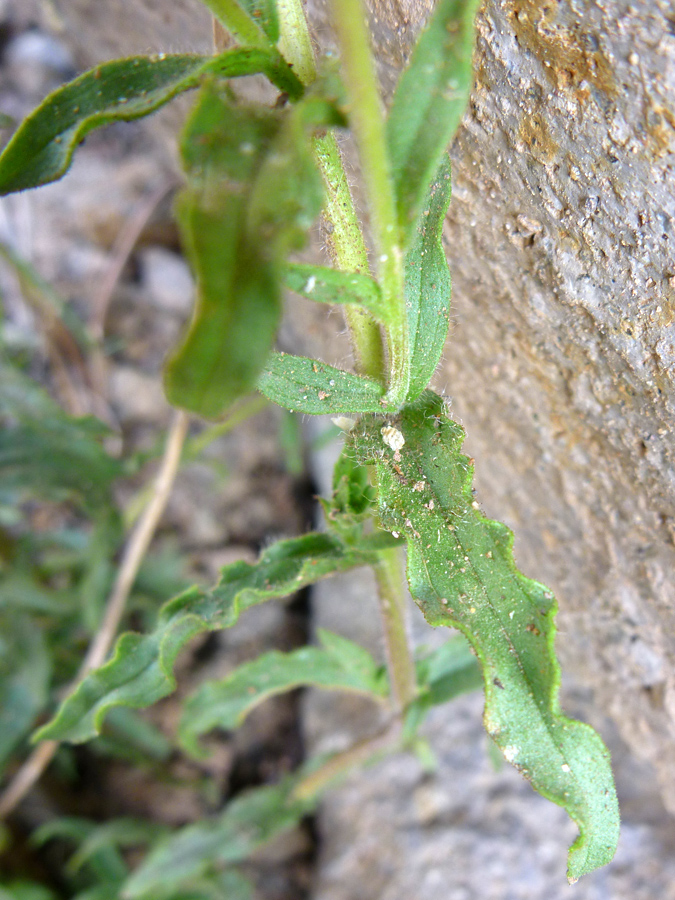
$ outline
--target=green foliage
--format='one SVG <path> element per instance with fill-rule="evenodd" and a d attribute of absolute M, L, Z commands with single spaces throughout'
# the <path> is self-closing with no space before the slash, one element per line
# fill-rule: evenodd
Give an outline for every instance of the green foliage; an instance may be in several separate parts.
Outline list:
<path fill-rule="evenodd" d="M 370 379 L 352 374 L 316 360 L 283 353 L 273 353 L 268 359 L 258 383 L 258 388 L 264 395 L 277 404 L 293 411 L 318 415 L 323 414 L 346 414 L 380 410 L 384 391 L 380 384 Z"/>
<path fill-rule="evenodd" d="M 190 182 L 177 203 L 178 222 L 198 283 L 197 305 L 188 334 L 167 365 L 164 383 L 171 402 L 206 416 L 219 416 L 240 396 L 253 389 L 271 349 L 281 314 L 280 265 L 289 251 L 303 247 L 306 233 L 321 209 L 322 188 L 306 141 L 309 129 L 342 121 L 334 106 L 310 96 L 284 112 L 243 108 L 232 103 L 225 89 L 215 84 L 206 86 L 183 135 L 182 152 Z"/>
<path fill-rule="evenodd" d="M 399 223 L 405 234 L 415 236 L 412 230 L 422 211 L 429 187 L 435 179 L 445 151 L 463 116 L 473 82 L 472 55 L 475 38 L 474 20 L 479 0 L 438 0 L 435 11 L 416 44 L 409 63 L 399 79 L 387 121 L 387 135 L 397 202 Z"/>
<path fill-rule="evenodd" d="M 408 400 L 414 399 L 426 388 L 438 365 L 446 342 L 449 324 L 451 286 L 449 269 L 442 244 L 442 229 L 450 200 L 451 186 L 450 159 L 445 155 L 432 182 L 405 260 L 405 294 L 410 338 L 411 372 Z"/>
<path fill-rule="evenodd" d="M 289 778 L 278 785 L 251 790 L 233 800 L 218 819 L 204 821 L 181 830 L 158 845 L 126 884 L 123 896 L 129 900 L 148 900 L 163 897 L 165 892 L 207 873 L 214 865 L 229 866 L 245 859 L 257 848 L 297 824 L 313 804 L 294 799 L 292 792 L 297 779 Z"/>
<path fill-rule="evenodd" d="M 103 667 L 87 676 L 61 707 L 57 716 L 37 733 L 36 740 L 52 739 L 82 742 L 97 734 L 108 711 L 118 706 L 143 707 L 150 705 L 175 690 L 173 668 L 178 654 L 188 641 L 201 632 L 231 627 L 245 610 L 259 603 L 285 596 L 324 577 L 375 561 L 378 551 L 393 544 L 386 534 L 365 535 L 355 527 L 348 544 L 343 534 L 310 533 L 298 538 L 279 542 L 266 550 L 255 565 L 239 561 L 224 568 L 219 582 L 209 591 L 192 588 L 167 603 L 160 611 L 156 628 L 148 636 L 128 632 L 119 639 L 112 659 Z"/>
<path fill-rule="evenodd" d="M 184 91 L 197 87 L 206 75 L 232 77 L 264 72 L 283 90 L 297 97 L 299 84 L 290 70 L 266 51 L 235 49 L 214 58 L 192 55 L 161 55 L 154 57 L 138 57 L 106 63 L 91 70 L 53 93 L 23 122 L 0 157 L 0 195 L 42 185 L 58 179 L 68 170 L 74 151 L 88 133 L 95 128 L 119 120 L 127 121 L 148 115 Z"/>
<path fill-rule="evenodd" d="M 316 302 L 339 305 L 346 304 L 358 306 L 370 313 L 376 321 L 384 324 L 386 320 L 387 310 L 383 302 L 381 291 L 376 281 L 369 277 L 358 273 L 348 273 L 325 267 L 305 264 L 289 264 L 282 273 L 283 281 L 285 286 L 300 295 Z"/>
<path fill-rule="evenodd" d="M 186 700 L 178 736 L 185 750 L 195 756 L 204 755 L 196 739 L 213 728 L 232 730 L 240 726 L 250 711 L 269 697 L 303 686 L 312 686 L 332 690 L 353 691 L 381 699 L 387 698 L 389 689 L 384 671 L 362 647 L 343 637 L 320 629 L 318 635 L 321 647 L 306 646 L 289 653 L 274 651 L 262 654 L 254 660 L 239 667 L 223 680 L 203 682 L 198 692 Z"/>
<path fill-rule="evenodd" d="M 380 524 L 396 535 L 405 534 L 408 544 L 408 578 L 412 594 L 430 624 L 458 627 L 471 642 L 483 666 L 486 703 L 485 727 L 508 761 L 515 765 L 540 793 L 564 807 L 579 825 L 580 834 L 570 851 L 568 873 L 571 881 L 610 861 L 618 838 L 619 815 L 607 749 L 592 728 L 561 715 L 558 700 L 560 672 L 553 649 L 555 604 L 552 594 L 543 586 L 523 576 L 515 566 L 512 553 L 513 536 L 506 527 L 482 516 L 471 490 L 472 467 L 468 458 L 459 452 L 465 433 L 445 415 L 442 399 L 428 391 L 416 403 L 405 408 L 397 418 L 363 417 L 353 441 L 359 462 L 376 464 L 380 501 Z M 403 442 L 395 451 L 383 441 L 383 430 L 394 427 Z"/>

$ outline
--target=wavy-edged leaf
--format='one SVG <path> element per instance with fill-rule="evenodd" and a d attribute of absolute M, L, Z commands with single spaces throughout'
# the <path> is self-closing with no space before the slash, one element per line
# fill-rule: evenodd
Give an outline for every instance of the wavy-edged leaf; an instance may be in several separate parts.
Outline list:
<path fill-rule="evenodd" d="M 619 815 L 608 752 L 598 734 L 587 725 L 564 717 L 559 708 L 560 671 L 554 652 L 556 605 L 552 594 L 542 585 L 523 576 L 515 566 L 512 552 L 513 534 L 503 525 L 485 518 L 471 495 L 472 462 L 460 452 L 464 431 L 446 416 L 442 399 L 428 391 L 393 420 L 373 416 L 365 417 L 357 433 L 351 432 L 359 461 L 377 463 L 381 524 L 389 530 L 405 534 L 408 544 L 408 578 L 412 594 L 430 624 L 455 626 L 464 633 L 476 651 L 484 672 L 486 728 L 509 762 L 515 765 L 541 794 L 564 807 L 577 824 L 580 832 L 569 853 L 568 878 L 572 881 L 611 860 L 618 840 Z"/>
<path fill-rule="evenodd" d="M 259 49 L 235 49 L 215 57 L 187 54 L 131 57 L 102 64 L 53 92 L 25 119 L 0 156 L 0 195 L 35 187 L 57 180 L 68 170 L 75 148 L 92 129 L 115 121 L 128 121 L 151 113 L 181 93 L 197 86 L 209 74 L 228 78 L 263 72 L 280 88 L 296 98 L 302 93 L 302 85 L 278 54 Z"/>
<path fill-rule="evenodd" d="M 389 693 L 386 674 L 365 649 L 344 637 L 319 629 L 318 634 L 320 646 L 305 646 L 291 652 L 270 651 L 238 667 L 224 679 L 207 681 L 185 702 L 178 735 L 184 750 L 198 758 L 206 753 L 197 741 L 200 736 L 215 728 L 233 730 L 240 726 L 248 714 L 256 707 L 270 697 L 304 686 L 320 687 L 324 689 L 356 692 L 369 695 L 375 699 L 385 699 Z"/>
<path fill-rule="evenodd" d="M 310 95 L 286 111 L 237 107 L 218 84 L 205 87 L 183 136 L 182 151 L 190 181 L 177 202 L 178 221 L 186 250 L 197 278 L 198 294 L 193 318 L 184 340 L 168 361 L 165 371 L 165 387 L 170 402 L 210 418 L 222 414 L 237 398 L 253 389 L 272 346 L 281 313 L 280 267 L 289 250 L 302 248 L 309 228 L 320 211 L 323 193 L 310 151 L 307 136 L 313 127 L 342 121 L 333 105 Z"/>
<path fill-rule="evenodd" d="M 179 830 L 153 850 L 125 884 L 121 897 L 131 900 L 162 895 L 168 887 L 177 889 L 217 867 L 229 866 L 247 858 L 257 849 L 284 831 L 295 826 L 311 807 L 308 803 L 291 798 L 296 779 L 289 778 L 277 785 L 258 788 L 243 793 L 226 806 L 225 810 L 218 818 L 202 821 Z"/>
<path fill-rule="evenodd" d="M 439 0 L 430 21 L 418 40 L 408 65 L 399 79 L 387 121 L 387 135 L 396 193 L 399 222 L 405 234 L 409 235 L 420 214 L 429 187 L 439 167 L 443 155 L 459 124 L 467 104 L 473 79 L 472 56 L 475 37 L 474 20 L 479 0 Z"/>
<path fill-rule="evenodd" d="M 317 360 L 284 353 L 272 353 L 266 363 L 257 387 L 269 400 L 292 411 L 315 415 L 328 414 L 342 414 L 347 415 L 380 410 L 384 391 L 382 385 L 371 379 L 344 371 Z"/>
<path fill-rule="evenodd" d="M 424 206 L 420 215 L 414 240 L 405 257 L 405 292 L 411 348 L 411 372 L 408 400 L 414 399 L 426 388 L 434 373 L 442 355 L 449 328 L 451 285 L 451 277 L 442 242 L 443 224 L 451 197 L 451 175 L 449 157 L 444 154 L 441 164 L 429 189 Z"/>
<path fill-rule="evenodd" d="M 156 628 L 151 634 L 126 633 L 118 639 L 113 657 L 108 663 L 88 675 L 63 703 L 54 719 L 38 731 L 33 740 L 53 739 L 82 742 L 98 734 L 107 712 L 118 706 L 147 707 L 173 691 L 175 687 L 173 669 L 178 654 L 188 641 L 199 633 L 231 627 L 246 609 L 268 600 L 280 598 L 332 574 L 374 562 L 378 551 L 392 544 L 390 536 L 382 532 L 366 535 L 355 529 L 351 543 L 334 534 L 310 533 L 301 537 L 279 542 L 264 551 L 257 563 L 236 562 L 224 568 L 219 582 L 210 590 L 190 589 L 165 604 L 160 611 Z"/>
<path fill-rule="evenodd" d="M 387 319 L 387 313 L 379 286 L 372 278 L 362 274 L 344 272 L 331 268 L 306 264 L 288 264 L 283 271 L 282 277 L 285 287 L 306 298 L 320 303 L 357 305 L 369 312 L 377 321 L 384 324 Z"/>

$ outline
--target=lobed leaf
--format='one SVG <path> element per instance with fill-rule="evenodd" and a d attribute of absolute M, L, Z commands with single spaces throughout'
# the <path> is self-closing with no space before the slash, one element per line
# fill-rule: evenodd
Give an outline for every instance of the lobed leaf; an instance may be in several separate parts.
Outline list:
<path fill-rule="evenodd" d="M 322 187 L 308 147 L 308 132 L 317 125 L 342 121 L 333 105 L 310 95 L 288 111 L 237 107 L 219 85 L 206 86 L 185 131 L 181 149 L 190 182 L 177 203 L 177 215 L 183 241 L 197 279 L 198 294 L 193 318 L 184 340 L 169 360 L 165 372 L 165 388 L 170 402 L 208 417 L 221 415 L 237 398 L 253 389 L 271 349 L 281 314 L 280 266 L 289 251 L 303 246 L 308 230 L 321 209 Z"/>
<path fill-rule="evenodd" d="M 86 676 L 76 689 L 63 703 L 54 718 L 37 732 L 34 741 L 49 739 L 83 742 L 98 734 L 107 713 L 117 706 L 141 708 L 149 706 L 175 689 L 173 669 L 178 654 L 188 641 L 200 633 L 231 627 L 246 609 L 268 600 L 280 598 L 332 574 L 374 562 L 378 551 L 391 544 L 391 537 L 382 533 L 365 535 L 355 529 L 351 543 L 336 534 L 310 533 L 301 537 L 279 542 L 265 550 L 255 565 L 239 561 L 224 568 L 219 582 L 209 590 L 191 589 L 166 603 L 160 611 L 156 628 L 151 634 L 126 633 L 118 639 L 113 657 L 108 663 Z"/>
<path fill-rule="evenodd" d="M 321 687 L 330 690 L 354 691 L 382 699 L 388 696 L 388 687 L 386 674 L 365 649 L 344 637 L 319 629 L 319 646 L 305 646 L 289 653 L 270 651 L 238 667 L 224 679 L 207 681 L 185 702 L 179 728 L 179 739 L 185 751 L 197 757 L 205 755 L 198 742 L 200 736 L 215 728 L 233 730 L 240 726 L 247 715 L 257 706 L 270 697 L 303 686 Z"/>
<path fill-rule="evenodd" d="M 608 751 L 593 728 L 562 715 L 559 705 L 560 670 L 553 650 L 556 605 L 552 594 L 542 585 L 523 576 L 515 566 L 512 551 L 513 536 L 505 526 L 482 516 L 471 490 L 472 468 L 470 460 L 460 452 L 464 431 L 445 415 L 443 401 L 429 390 L 394 419 L 366 416 L 358 432 L 352 432 L 357 458 L 364 463 L 376 462 L 382 526 L 396 534 L 404 533 L 408 543 L 408 578 L 412 594 L 430 624 L 457 626 L 470 641 L 483 667 L 486 728 L 508 761 L 515 765 L 541 794 L 564 807 L 579 826 L 580 834 L 569 851 L 568 876 L 570 882 L 612 860 L 618 838 L 619 816 Z"/>
<path fill-rule="evenodd" d="M 126 121 L 142 117 L 156 110 L 182 92 L 197 87 L 207 74 L 227 78 L 263 72 L 282 90 L 297 98 L 302 92 L 302 86 L 292 71 L 275 51 L 236 48 L 214 57 L 187 54 L 131 57 L 102 64 L 54 91 L 24 120 L 0 156 L 0 195 L 35 187 L 57 180 L 68 170 L 75 149 L 92 129 L 116 121 Z"/>
<path fill-rule="evenodd" d="M 258 788 L 243 793 L 227 805 L 224 812 L 216 819 L 203 821 L 183 828 L 158 845 L 126 882 L 121 895 L 125 900 L 161 896 L 167 888 L 176 889 L 214 869 L 240 862 L 277 835 L 295 826 L 310 808 L 307 803 L 292 798 L 291 793 L 296 781 L 290 778 L 277 785 Z"/>
<path fill-rule="evenodd" d="M 443 224 L 451 198 L 451 175 L 449 158 L 445 153 L 435 177 L 428 191 L 426 202 L 418 220 L 416 234 L 405 258 L 405 293 L 411 349 L 411 372 L 408 400 L 415 399 L 427 387 L 441 359 L 449 328 L 451 286 L 450 273 L 442 242 Z"/>
<path fill-rule="evenodd" d="M 373 279 L 363 274 L 343 272 L 332 268 L 305 264 L 288 264 L 283 271 L 282 277 L 285 287 L 306 298 L 317 302 L 331 304 L 348 304 L 360 306 L 371 314 L 379 323 L 385 323 L 387 319 L 387 312 L 379 286 Z"/>
<path fill-rule="evenodd" d="M 387 134 L 397 201 L 399 223 L 405 234 L 410 236 L 424 204 L 424 199 L 438 169 L 444 153 L 458 126 L 467 104 L 473 79 L 472 54 L 475 37 L 474 21 L 479 0 L 439 0 L 430 21 L 417 42 L 408 66 L 401 75 L 394 96 L 387 123 Z"/>
<path fill-rule="evenodd" d="M 267 361 L 257 386 L 266 397 L 281 406 L 296 412 L 318 415 L 325 414 L 353 414 L 380 410 L 384 391 L 382 385 L 371 379 L 344 371 L 317 360 L 283 353 L 273 353 Z"/>

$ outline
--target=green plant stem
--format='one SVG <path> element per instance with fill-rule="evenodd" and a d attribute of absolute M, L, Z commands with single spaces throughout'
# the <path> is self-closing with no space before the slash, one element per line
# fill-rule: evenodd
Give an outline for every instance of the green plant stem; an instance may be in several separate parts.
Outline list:
<path fill-rule="evenodd" d="M 381 553 L 374 569 L 378 588 L 379 604 L 384 630 L 388 669 L 390 675 L 392 694 L 399 712 L 403 712 L 414 699 L 417 693 L 417 684 L 415 668 L 409 644 L 405 618 L 407 599 L 403 584 L 400 553 L 398 547 Z"/>
<path fill-rule="evenodd" d="M 405 304 L 402 255 L 382 105 L 362 0 L 332 0 L 334 25 L 340 46 L 343 72 L 350 100 L 350 121 L 356 138 L 370 214 L 378 277 L 388 311 L 388 320 L 386 329 L 389 357 L 389 390 L 385 400 L 387 405 L 398 408 L 404 403 L 410 380 L 410 359 L 407 314 Z"/>
<path fill-rule="evenodd" d="M 315 153 L 326 190 L 326 205 L 324 211 L 326 219 L 332 228 L 327 240 L 331 254 L 337 267 L 344 271 L 369 274 L 369 267 L 367 251 L 354 206 L 346 174 L 337 142 L 333 134 L 329 133 L 315 137 Z M 346 306 L 343 311 L 351 334 L 358 373 L 367 376 L 384 383 L 386 379 L 386 370 L 383 344 L 380 329 L 369 314 L 355 306 Z"/>
<path fill-rule="evenodd" d="M 277 0 L 277 8 L 280 25 L 280 38 L 278 46 L 281 53 L 288 62 L 292 64 L 296 75 L 304 85 L 310 85 L 316 78 L 316 68 L 309 31 L 301 0 Z"/>
<path fill-rule="evenodd" d="M 240 45 L 265 49 L 271 49 L 271 43 L 265 34 L 251 19 L 235 0 L 202 0 L 213 14 L 226 28 Z"/>
<path fill-rule="evenodd" d="M 370 761 L 377 756 L 392 751 L 400 741 L 401 733 L 400 722 L 396 722 L 383 732 L 356 744 L 345 751 L 337 754 L 331 758 L 316 770 L 301 780 L 292 792 L 293 798 L 297 800 L 310 800 L 320 795 L 335 784 L 335 782 L 344 777 L 353 769 Z"/>
<path fill-rule="evenodd" d="M 328 242 L 332 258 L 337 268 L 349 272 L 369 273 L 368 254 L 356 212 L 340 152 L 335 137 L 331 132 L 316 135 L 314 142 L 314 152 L 326 188 L 325 218 L 330 227 Z M 283 55 L 293 66 L 295 72 L 304 84 L 309 85 L 316 79 L 317 73 L 309 32 L 301 0 L 278 0 L 277 6 L 279 15 L 281 35 L 279 46 Z M 380 329 L 369 314 L 351 305 L 343 310 L 350 333 L 358 373 L 384 383 L 386 378 L 385 360 Z"/>

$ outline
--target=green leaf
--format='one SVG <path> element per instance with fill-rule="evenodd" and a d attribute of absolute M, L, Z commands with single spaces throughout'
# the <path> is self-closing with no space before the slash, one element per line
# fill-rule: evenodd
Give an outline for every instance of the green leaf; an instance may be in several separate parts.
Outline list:
<path fill-rule="evenodd" d="M 276 0 L 242 0 L 242 5 L 254 21 L 258 23 L 269 39 L 271 43 L 276 44 L 280 37 L 279 21 L 276 4 Z"/>
<path fill-rule="evenodd" d="M 282 90 L 297 98 L 303 90 L 300 82 L 277 54 L 263 50 L 237 48 L 215 57 L 186 54 L 151 57 L 142 56 L 105 63 L 87 72 L 54 92 L 22 123 L 0 157 L 0 195 L 35 187 L 57 180 L 68 170 L 75 149 L 88 133 L 95 128 L 115 121 L 136 119 L 154 111 L 182 92 L 197 87 L 207 74 L 228 78 L 263 72 Z"/>
<path fill-rule="evenodd" d="M 340 455 L 333 471 L 332 498 L 324 507 L 329 522 L 334 522 L 337 517 L 347 517 L 351 522 L 358 521 L 365 516 L 373 513 L 376 501 L 376 492 L 370 481 L 370 474 L 367 467 L 360 464 L 354 459 L 352 448 L 347 446 Z"/>
<path fill-rule="evenodd" d="M 49 694 L 50 664 L 42 632 L 28 617 L 3 617 L 0 638 L 0 773 L 21 740 L 29 734 L 38 715 L 46 706 Z"/>
<path fill-rule="evenodd" d="M 144 820 L 127 817 L 120 817 L 100 825 L 93 824 L 91 831 L 82 839 L 77 850 L 69 860 L 67 866 L 69 874 L 75 874 L 96 855 L 102 851 L 112 849 L 116 851 L 122 848 L 140 846 L 153 843 L 160 837 L 164 837 L 169 829 L 164 825 Z"/>
<path fill-rule="evenodd" d="M 368 378 L 349 373 L 317 360 L 283 353 L 273 353 L 267 361 L 263 372 L 258 382 L 258 388 L 267 398 L 281 406 L 297 412 L 319 415 L 324 414 L 352 414 L 380 410 L 384 389 L 379 383 Z"/>
<path fill-rule="evenodd" d="M 406 740 L 424 754 L 431 754 L 431 749 L 421 743 L 417 733 L 431 707 L 444 704 L 461 695 L 483 687 L 483 674 L 479 663 L 463 635 L 456 635 L 428 656 L 417 661 L 416 668 L 418 687 L 418 695 L 406 711 L 404 734 Z"/>
<path fill-rule="evenodd" d="M 98 512 L 111 506 L 111 484 L 122 473 L 122 464 L 107 453 L 102 445 L 103 439 L 111 433 L 106 426 L 92 417 L 75 418 L 68 415 L 33 381 L 0 357 L 0 426 L 0 489 L 17 490 L 42 499 L 74 499 L 88 512 Z"/>
<path fill-rule="evenodd" d="M 411 348 L 411 374 L 408 399 L 413 400 L 427 387 L 440 361 L 448 334 L 450 310 L 451 282 L 450 273 L 442 242 L 443 224 L 451 196 L 451 178 L 449 158 L 444 154 L 436 176 L 429 189 L 425 204 L 420 215 L 414 240 L 405 257 L 405 292 Z"/>
<path fill-rule="evenodd" d="M 183 240 L 197 278 L 198 295 L 193 319 L 184 341 L 168 362 L 165 374 L 165 388 L 171 403 L 209 417 L 221 415 L 237 398 L 253 389 L 273 343 L 281 312 L 280 267 L 289 251 L 303 247 L 307 232 L 320 210 L 323 193 L 309 148 L 308 133 L 314 127 L 343 121 L 331 104 L 310 96 L 286 111 L 237 107 L 217 84 L 205 87 L 183 137 L 182 154 L 191 181 L 176 205 Z"/>
<path fill-rule="evenodd" d="M 579 826 L 580 833 L 570 850 L 567 875 L 571 882 L 611 860 L 618 840 L 619 817 L 608 752 L 598 734 L 587 725 L 564 717 L 559 708 L 560 671 L 554 652 L 556 601 L 546 588 L 520 574 L 513 560 L 511 532 L 503 525 L 483 517 L 471 491 L 472 468 L 470 460 L 460 452 L 464 431 L 445 415 L 443 401 L 429 390 L 392 420 L 368 415 L 352 434 L 358 459 L 364 463 L 376 462 L 382 527 L 405 535 L 408 543 L 408 576 L 411 592 L 430 624 L 456 626 L 469 639 L 483 667 L 485 691 L 485 726 L 508 760 L 515 765 L 541 794 L 564 807 Z"/>
<path fill-rule="evenodd" d="M 332 574 L 373 562 L 379 550 L 392 545 L 390 537 L 383 533 L 364 535 L 356 529 L 349 545 L 341 536 L 315 533 L 277 543 L 266 550 L 254 566 L 240 560 L 224 568 L 219 582 L 210 590 L 190 589 L 167 603 L 160 611 L 156 628 L 151 634 L 126 633 L 119 638 L 112 659 L 104 666 L 89 674 L 63 703 L 54 719 L 38 731 L 33 740 L 55 739 L 60 741 L 83 742 L 98 734 L 107 711 L 119 706 L 145 708 L 175 690 L 173 669 L 178 654 L 188 641 L 199 633 L 232 627 L 245 609 L 265 601 L 280 598 Z"/>
<path fill-rule="evenodd" d="M 409 235 L 420 214 L 429 187 L 440 165 L 443 155 L 459 124 L 467 103 L 473 80 L 472 57 L 474 42 L 474 19 L 479 4 L 478 0 L 439 0 L 431 19 L 416 44 L 409 64 L 400 77 L 394 96 L 387 123 L 387 133 L 397 200 L 398 219 L 404 233 Z"/>
<path fill-rule="evenodd" d="M 479 689 L 483 684 L 483 677 L 480 665 L 476 657 L 471 651 L 469 645 L 463 636 L 456 635 L 418 664 L 418 678 L 420 683 L 426 690 L 423 696 L 430 705 L 440 705 L 464 693 Z"/>
<path fill-rule="evenodd" d="M 387 320 L 387 313 L 379 286 L 373 279 L 362 274 L 344 272 L 326 267 L 303 264 L 288 264 L 283 271 L 283 282 L 285 287 L 306 298 L 320 303 L 357 305 L 369 312 L 379 322 L 384 324 Z"/>
<path fill-rule="evenodd" d="M 185 703 L 179 729 L 179 739 L 185 751 L 197 757 L 203 757 L 205 753 L 198 743 L 198 738 L 215 727 L 231 731 L 240 726 L 247 715 L 257 706 L 270 697 L 303 686 L 321 687 L 330 690 L 356 691 L 382 700 L 388 696 L 387 676 L 366 650 L 344 637 L 319 629 L 320 646 L 305 646 L 289 653 L 274 651 L 262 654 L 254 660 L 240 666 L 224 679 L 205 682 Z"/>
<path fill-rule="evenodd" d="M 166 888 L 177 888 L 207 873 L 215 867 L 227 866 L 245 859 L 257 849 L 284 831 L 295 826 L 310 808 L 307 803 L 291 799 L 291 792 L 296 780 L 288 779 L 279 784 L 247 791 L 228 804 L 221 816 L 212 820 L 205 820 L 182 829 L 160 844 L 131 876 L 124 886 L 122 897 L 131 900 L 161 895 Z"/>
<path fill-rule="evenodd" d="M 56 894 L 43 886 L 33 882 L 20 880 L 14 881 L 7 885 L 0 886 L 0 900 L 56 900 Z"/>

